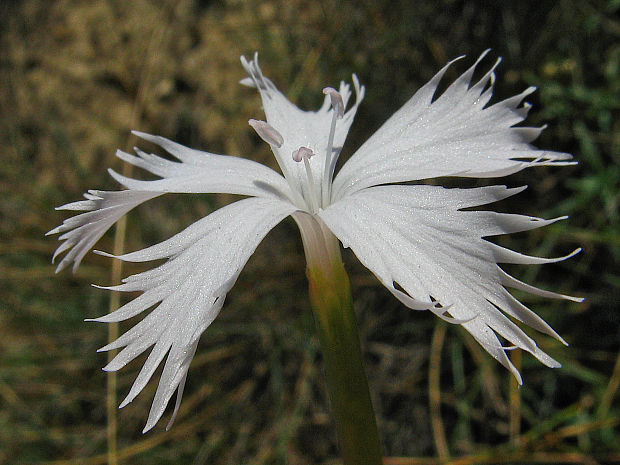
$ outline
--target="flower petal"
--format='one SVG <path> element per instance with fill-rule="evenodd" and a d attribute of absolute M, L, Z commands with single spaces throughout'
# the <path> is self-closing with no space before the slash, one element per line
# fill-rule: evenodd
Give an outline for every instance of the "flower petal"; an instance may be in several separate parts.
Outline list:
<path fill-rule="evenodd" d="M 84 256 L 110 227 L 131 209 L 146 201 L 168 192 L 185 193 L 226 193 L 255 196 L 285 200 L 292 199 L 290 187 L 282 176 L 264 165 L 246 159 L 230 156 L 218 155 L 191 149 L 159 136 L 154 136 L 134 131 L 134 134 L 162 147 L 180 161 L 171 161 L 153 154 L 148 154 L 136 148 L 137 157 L 117 150 L 116 155 L 123 160 L 163 178 L 155 181 L 142 181 L 127 177 L 110 170 L 110 174 L 129 191 L 100 191 L 92 190 L 84 195 L 87 200 L 74 202 L 57 208 L 59 210 L 88 211 L 65 220 L 61 225 L 47 233 L 48 235 L 68 231 L 58 239 L 63 241 L 54 254 L 53 260 L 62 252 L 71 249 L 57 266 L 56 273 L 73 263 L 73 272 L 75 272 Z"/>
<path fill-rule="evenodd" d="M 504 314 L 506 314 L 562 341 L 549 325 L 506 291 L 505 285 L 546 296 L 569 299 L 573 298 L 540 290 L 515 280 L 497 266 L 497 261 L 511 260 L 532 263 L 545 260 L 518 254 L 487 242 L 483 237 L 537 228 L 555 221 L 487 211 L 462 211 L 461 209 L 490 203 L 518 193 L 523 188 L 509 189 L 504 186 L 496 186 L 471 189 L 447 189 L 435 186 L 418 185 L 414 186 L 382 186 L 369 188 L 351 195 L 318 214 L 345 246 L 351 247 L 362 263 L 370 269 L 384 285 L 406 305 L 418 310 L 426 307 L 443 316 L 447 313 L 470 332 L 492 356 L 509 369 L 520 381 L 520 376 L 507 357 L 497 334 L 530 353 L 549 366 L 560 365 L 538 349 L 534 341 Z"/>
<path fill-rule="evenodd" d="M 316 112 L 302 110 L 288 100 L 276 87 L 273 82 L 264 76 L 259 66 L 257 54 L 249 62 L 242 56 L 241 61 L 255 87 L 259 90 L 267 122 L 283 136 L 283 143 L 281 147 L 271 146 L 283 174 L 290 180 L 292 188 L 298 190 L 307 198 L 307 175 L 303 164 L 294 162 L 291 156 L 292 152 L 302 147 L 310 148 L 316 156 L 309 160 L 314 181 L 318 188 L 323 179 L 324 168 L 333 111 L 330 107 L 330 98 L 326 95 L 322 107 Z M 356 93 L 356 103 L 336 122 L 330 168 L 332 172 L 357 110 L 364 96 L 365 88 L 359 84 L 357 77 L 353 74 L 353 82 Z M 345 109 L 351 94 L 350 85 L 341 82 L 339 92 L 342 96 Z"/>
<path fill-rule="evenodd" d="M 487 51 L 467 71 L 451 84 L 441 96 L 432 100 L 441 79 L 454 60 L 446 65 L 376 132 L 357 151 L 345 164 L 334 181 L 334 200 L 366 187 L 446 176 L 477 177 L 496 177 L 508 175 L 530 166 L 572 164 L 570 154 L 537 150 L 529 144 L 544 128 L 514 127 L 524 120 L 530 107 L 527 103 L 519 107 L 525 97 L 534 91 L 532 87 L 517 95 L 492 105 L 487 105 L 492 95 L 495 68 L 499 63 L 499 59 L 477 83 L 470 85 L 470 81 L 476 67 Z"/>
<path fill-rule="evenodd" d="M 134 131 L 134 134 L 161 147 L 180 161 L 178 162 L 168 160 L 153 154 L 148 154 L 136 148 L 137 157 L 117 150 L 116 155 L 123 160 L 163 178 L 162 180 L 143 181 L 125 177 L 110 169 L 110 174 L 121 184 L 128 189 L 159 192 L 194 193 L 224 193 L 290 199 L 290 188 L 282 176 L 264 165 L 247 159 L 233 156 L 219 155 L 188 148 L 165 138 Z"/>
<path fill-rule="evenodd" d="M 181 395 L 183 383 L 199 337 L 215 318 L 222 307 L 226 294 L 231 288 L 245 264 L 265 235 L 286 216 L 296 210 L 290 203 L 267 198 L 248 198 L 224 207 L 195 223 L 182 232 L 156 246 L 117 257 L 124 260 L 141 261 L 169 258 L 165 263 L 151 270 L 125 278 L 122 284 L 110 288 L 119 291 L 143 291 L 142 295 L 108 315 L 91 321 L 114 322 L 128 319 L 158 304 L 145 318 L 113 342 L 99 350 L 105 351 L 124 347 L 104 369 L 108 371 L 118 370 L 152 346 L 152 350 L 121 407 L 131 402 L 145 386 L 165 357 L 166 361 L 145 430 L 152 428 L 159 419 L 175 390 Z"/>
<path fill-rule="evenodd" d="M 150 192 L 129 190 L 125 191 L 106 191 L 90 190 L 83 196 L 88 200 L 73 202 L 57 208 L 57 210 L 88 211 L 67 219 L 59 226 L 50 231 L 46 235 L 66 232 L 58 238 L 63 241 L 54 254 L 52 261 L 61 253 L 70 249 L 57 266 L 56 274 L 73 262 L 73 272 L 75 272 L 84 256 L 111 226 L 129 211 L 141 203 L 161 195 L 161 192 Z"/>

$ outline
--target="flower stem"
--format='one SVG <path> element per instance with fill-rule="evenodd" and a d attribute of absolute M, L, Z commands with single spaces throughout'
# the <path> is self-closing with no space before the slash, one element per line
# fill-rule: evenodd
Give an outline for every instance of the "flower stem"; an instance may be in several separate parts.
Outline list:
<path fill-rule="evenodd" d="M 338 241 L 321 221 L 309 215 L 300 214 L 294 216 L 300 228 L 306 254 L 310 296 L 323 355 L 331 408 L 334 419 L 344 465 L 382 465 L 381 449 L 375 416 L 364 369 L 355 313 L 353 308 L 349 280 L 341 259 Z"/>

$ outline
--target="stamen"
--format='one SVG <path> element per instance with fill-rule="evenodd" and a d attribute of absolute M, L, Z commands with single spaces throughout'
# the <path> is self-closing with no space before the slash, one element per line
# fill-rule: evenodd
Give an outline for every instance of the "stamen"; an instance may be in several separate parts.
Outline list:
<path fill-rule="evenodd" d="M 248 122 L 250 126 L 254 129 L 261 139 L 269 144 L 279 148 L 284 144 L 284 140 L 281 134 L 267 122 L 253 119 L 250 119 Z"/>
<path fill-rule="evenodd" d="M 323 89 L 323 93 L 329 96 L 331 101 L 333 112 L 326 152 L 323 180 L 325 181 L 321 183 L 321 200 L 324 207 L 329 203 L 329 199 L 331 195 L 331 171 L 333 144 L 337 119 L 341 119 L 344 115 L 344 105 L 342 97 L 334 88 L 327 87 Z"/>
<path fill-rule="evenodd" d="M 306 204 L 302 195 L 298 192 L 296 187 L 291 182 L 292 178 L 289 171 L 288 164 L 282 157 L 278 150 L 273 149 L 275 148 L 281 148 L 284 142 L 284 138 L 275 128 L 265 121 L 251 119 L 247 122 L 256 132 L 261 139 L 270 145 L 282 172 L 290 188 L 290 193 L 292 197 L 292 201 L 301 208 Z"/>
<path fill-rule="evenodd" d="M 342 97 L 340 93 L 331 87 L 327 87 L 323 89 L 323 93 L 330 97 L 332 107 L 337 114 L 338 119 L 341 119 L 344 115 L 344 105 Z"/>
<path fill-rule="evenodd" d="M 304 157 L 310 158 L 314 156 L 314 152 L 310 149 L 302 146 L 298 149 L 294 151 L 293 150 L 292 156 L 293 160 L 297 162 L 301 162 Z"/>
<path fill-rule="evenodd" d="M 292 157 L 294 161 L 299 162 L 303 161 L 307 176 L 311 207 L 314 213 L 318 211 L 318 200 L 317 196 L 311 168 L 309 164 L 309 159 L 314 156 L 314 152 L 310 149 L 302 146 L 298 149 L 292 152 Z"/>

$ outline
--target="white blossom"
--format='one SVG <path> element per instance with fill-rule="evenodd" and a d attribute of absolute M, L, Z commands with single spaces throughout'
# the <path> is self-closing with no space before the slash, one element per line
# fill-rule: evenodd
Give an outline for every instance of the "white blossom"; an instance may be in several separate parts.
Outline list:
<path fill-rule="evenodd" d="M 260 70 L 256 54 L 252 60 L 240 59 L 249 76 L 241 82 L 259 91 L 267 121 L 249 120 L 259 136 L 270 145 L 282 174 L 251 160 L 193 150 L 159 136 L 133 132 L 138 136 L 167 150 L 176 162 L 136 149 L 136 156 L 119 151 L 116 156 L 161 178 L 147 182 L 109 172 L 126 190 L 115 192 L 87 191 L 86 200 L 68 204 L 58 209 L 87 211 L 68 219 L 47 234 L 62 233 L 57 254 L 68 251 L 57 267 L 57 272 L 73 263 L 74 272 L 83 257 L 112 224 L 137 205 L 165 193 L 230 193 L 248 196 L 214 212 L 162 243 L 114 258 L 136 262 L 167 259 L 161 266 L 124 278 L 122 284 L 107 289 L 143 293 L 114 312 L 92 321 L 119 322 L 152 309 L 141 321 L 101 351 L 123 348 L 104 369 L 116 371 L 152 346 L 152 350 L 121 407 L 133 401 L 165 358 L 164 367 L 144 432 L 154 427 L 176 389 L 179 394 L 169 427 L 176 416 L 186 377 L 200 336 L 216 317 L 243 267 L 265 235 L 284 218 L 293 214 L 299 226 L 314 224 L 330 230 L 404 305 L 415 310 L 428 310 L 449 321 L 463 326 L 493 357 L 510 370 L 521 384 L 521 377 L 506 355 L 506 351 L 519 346 L 549 367 L 560 367 L 511 318 L 565 342 L 549 325 L 510 294 L 507 287 L 550 298 L 582 300 L 542 290 L 515 279 L 500 268 L 497 263 L 540 264 L 565 260 L 580 251 L 552 259 L 524 255 L 489 242 L 487 237 L 539 228 L 564 218 L 546 219 L 470 209 L 515 195 L 525 189 L 500 186 L 460 189 L 406 183 L 440 177 L 492 178 L 505 176 L 529 167 L 573 164 L 570 154 L 538 150 L 530 144 L 544 128 L 516 126 L 526 118 L 530 105 L 522 101 L 533 89 L 490 105 L 497 63 L 475 83 L 470 82 L 475 69 L 486 53 L 440 95 L 434 95 L 450 61 L 349 158 L 334 178 L 336 162 L 365 90 L 353 74 L 354 103 L 345 112 L 352 95 L 351 86 L 342 81 L 338 91 L 326 87 L 323 106 L 316 112 L 304 112 L 291 103 Z"/>

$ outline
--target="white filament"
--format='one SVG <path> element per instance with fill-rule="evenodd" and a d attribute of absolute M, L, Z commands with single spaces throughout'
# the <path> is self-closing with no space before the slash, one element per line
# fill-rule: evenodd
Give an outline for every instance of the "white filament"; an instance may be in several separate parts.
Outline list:
<path fill-rule="evenodd" d="M 298 149 L 292 152 L 292 157 L 294 161 L 299 162 L 303 161 L 307 176 L 308 188 L 310 199 L 310 207 L 315 214 L 318 210 L 319 204 L 311 168 L 309 163 L 309 159 L 314 156 L 314 152 L 310 149 L 302 146 Z"/>
<path fill-rule="evenodd" d="M 321 187 L 322 203 L 323 206 L 328 206 L 331 194 L 332 172 L 331 168 L 332 160 L 333 143 L 337 119 L 341 119 L 344 115 L 344 105 L 342 97 L 338 91 L 330 87 L 323 88 L 323 93 L 329 96 L 330 98 L 333 111 L 326 153 L 324 171 L 323 182 Z"/>

